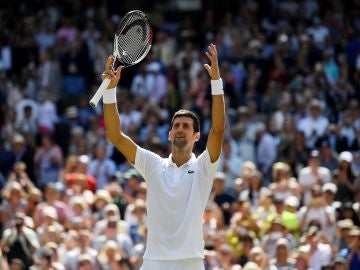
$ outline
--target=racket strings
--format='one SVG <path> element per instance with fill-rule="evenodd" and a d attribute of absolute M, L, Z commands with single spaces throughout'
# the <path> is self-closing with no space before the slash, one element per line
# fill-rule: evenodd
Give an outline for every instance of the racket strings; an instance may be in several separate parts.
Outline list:
<path fill-rule="evenodd" d="M 140 15 L 135 13 L 130 16 L 124 23 L 121 27 L 120 34 L 116 35 L 115 42 L 115 46 L 117 50 L 118 57 L 120 62 L 127 64 L 133 64 L 138 62 L 142 60 L 146 55 L 150 49 L 152 36 L 150 26 L 147 21 Z"/>

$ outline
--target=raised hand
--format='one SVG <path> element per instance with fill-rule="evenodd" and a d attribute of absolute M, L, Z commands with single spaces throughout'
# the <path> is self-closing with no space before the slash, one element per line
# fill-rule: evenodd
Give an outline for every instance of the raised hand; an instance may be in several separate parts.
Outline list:
<path fill-rule="evenodd" d="M 218 57 L 216 47 L 212 42 L 208 47 L 208 51 L 206 53 L 207 56 L 210 61 L 211 65 L 207 64 L 204 64 L 204 67 L 208 72 L 211 79 L 212 80 L 216 80 L 220 79 L 220 73 L 218 63 Z"/>
<path fill-rule="evenodd" d="M 105 78 L 109 78 L 111 81 L 107 88 L 110 89 L 116 87 L 121 76 L 121 71 L 124 66 L 119 66 L 114 72 L 112 69 L 114 58 L 113 56 L 109 56 L 105 65 L 105 70 L 102 74 L 101 77 L 103 81 Z"/>

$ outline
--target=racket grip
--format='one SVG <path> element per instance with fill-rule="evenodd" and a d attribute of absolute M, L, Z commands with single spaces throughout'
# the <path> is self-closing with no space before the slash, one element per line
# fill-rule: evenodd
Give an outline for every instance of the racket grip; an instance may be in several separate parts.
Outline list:
<path fill-rule="evenodd" d="M 105 78 L 102 82 L 98 89 L 92 98 L 89 103 L 91 107 L 95 108 L 99 102 L 100 100 L 107 88 L 110 83 L 111 80 L 109 78 Z"/>

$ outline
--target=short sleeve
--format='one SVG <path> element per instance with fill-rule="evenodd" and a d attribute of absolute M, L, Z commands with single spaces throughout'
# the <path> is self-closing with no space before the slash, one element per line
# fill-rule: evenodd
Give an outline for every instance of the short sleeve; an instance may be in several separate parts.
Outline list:
<path fill-rule="evenodd" d="M 147 176 L 151 175 L 152 171 L 162 165 L 164 159 L 162 158 L 158 155 L 154 153 L 139 146 L 137 146 L 134 168 L 141 174 L 143 178 L 147 181 Z"/>

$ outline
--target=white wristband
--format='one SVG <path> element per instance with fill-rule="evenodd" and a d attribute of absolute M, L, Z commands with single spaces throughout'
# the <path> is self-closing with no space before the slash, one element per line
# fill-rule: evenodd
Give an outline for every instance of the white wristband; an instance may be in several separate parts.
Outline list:
<path fill-rule="evenodd" d="M 110 104 L 117 103 L 116 94 L 116 89 L 117 91 L 116 87 L 111 89 L 106 89 L 104 94 L 103 95 L 103 103 L 106 104 Z"/>
<path fill-rule="evenodd" d="M 221 78 L 217 80 L 211 80 L 211 94 L 214 95 L 222 95 L 224 94 L 223 87 L 223 83 Z"/>

